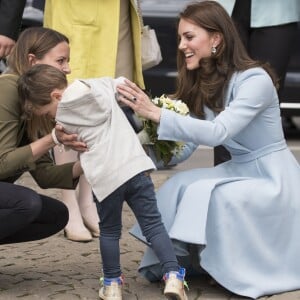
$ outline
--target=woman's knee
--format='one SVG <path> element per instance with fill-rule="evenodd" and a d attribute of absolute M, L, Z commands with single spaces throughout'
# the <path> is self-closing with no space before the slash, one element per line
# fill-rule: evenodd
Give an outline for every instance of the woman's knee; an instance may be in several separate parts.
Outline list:
<path fill-rule="evenodd" d="M 69 218 L 69 212 L 67 207 L 62 202 L 58 201 L 57 208 L 57 222 L 58 226 L 62 229 L 67 225 Z"/>
<path fill-rule="evenodd" d="M 69 214 L 67 206 L 62 202 L 56 199 L 49 197 L 45 195 L 40 195 L 40 196 L 42 203 L 42 207 L 43 205 L 42 211 L 40 215 L 40 218 L 50 223 L 54 223 L 58 226 L 56 227 L 63 229 L 66 225 L 68 222 L 69 218 Z"/>
<path fill-rule="evenodd" d="M 19 212 L 20 213 L 25 214 L 32 217 L 33 219 L 39 215 L 42 209 L 42 202 L 40 197 L 35 191 L 25 187 L 15 186 L 15 191 L 12 196 L 13 196 L 11 200 L 10 201 L 11 208 Z"/>

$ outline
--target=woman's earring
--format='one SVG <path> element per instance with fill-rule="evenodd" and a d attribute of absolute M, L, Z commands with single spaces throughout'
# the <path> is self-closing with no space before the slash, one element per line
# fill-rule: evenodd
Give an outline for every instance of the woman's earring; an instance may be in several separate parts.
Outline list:
<path fill-rule="evenodd" d="M 215 46 L 214 45 L 211 49 L 211 52 L 213 55 L 216 54 L 217 50 Z"/>

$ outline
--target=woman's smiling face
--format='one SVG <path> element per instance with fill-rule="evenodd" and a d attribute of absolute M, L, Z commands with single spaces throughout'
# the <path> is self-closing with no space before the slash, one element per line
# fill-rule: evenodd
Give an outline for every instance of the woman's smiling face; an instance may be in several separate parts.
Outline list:
<path fill-rule="evenodd" d="M 217 42 L 214 34 L 210 33 L 206 30 L 185 19 L 180 19 L 178 29 L 178 34 L 180 42 L 178 47 L 180 51 L 184 53 L 187 70 L 191 70 L 195 69 L 199 67 L 199 63 L 202 58 L 209 57 L 211 56 L 212 47 L 217 47 Z"/>

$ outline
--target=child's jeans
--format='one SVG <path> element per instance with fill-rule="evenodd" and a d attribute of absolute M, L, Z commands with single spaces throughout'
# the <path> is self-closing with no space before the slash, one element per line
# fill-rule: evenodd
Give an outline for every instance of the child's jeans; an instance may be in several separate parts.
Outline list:
<path fill-rule="evenodd" d="M 111 278 L 119 277 L 121 274 L 119 240 L 121 236 L 122 224 L 122 212 L 123 202 L 126 201 L 134 213 L 144 235 L 159 259 L 163 270 L 163 274 L 170 271 L 178 271 L 179 268 L 176 256 L 174 252 L 173 247 L 167 232 L 162 222 L 160 214 L 157 207 L 155 192 L 152 180 L 148 172 L 142 172 L 129 180 L 121 186 L 101 202 L 99 202 L 95 199 L 100 220 L 100 250 L 102 259 L 104 278 Z"/>

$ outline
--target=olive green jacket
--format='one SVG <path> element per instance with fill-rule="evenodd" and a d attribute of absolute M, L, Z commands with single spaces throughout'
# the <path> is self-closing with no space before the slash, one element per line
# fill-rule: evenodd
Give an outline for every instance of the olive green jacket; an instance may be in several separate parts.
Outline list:
<path fill-rule="evenodd" d="M 37 161 L 34 161 L 33 156 L 26 133 L 26 122 L 22 117 L 22 106 L 18 96 L 17 87 L 17 82 L 18 76 L 14 75 L 6 74 L 0 76 L 0 181 L 13 182 L 19 178 L 24 172 L 29 171 L 37 183 L 42 188 L 54 188 L 75 189 L 78 180 L 73 180 L 72 171 L 73 163 L 69 163 L 64 165 L 56 166 L 51 158 L 50 153 L 43 156 Z"/>

